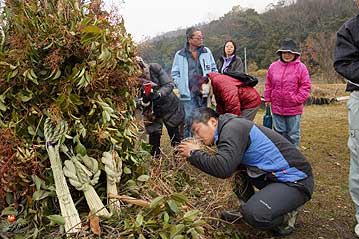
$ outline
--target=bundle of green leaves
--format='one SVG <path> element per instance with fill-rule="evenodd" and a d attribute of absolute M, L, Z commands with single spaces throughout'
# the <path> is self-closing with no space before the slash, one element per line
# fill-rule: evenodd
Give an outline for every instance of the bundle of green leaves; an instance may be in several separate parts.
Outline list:
<path fill-rule="evenodd" d="M 1 29 L 2 37 L 0 55 L 0 124 L 2 132 L 0 146 L 0 162 L 2 166 L 0 173 L 0 209 L 10 206 L 15 210 L 15 214 L 19 213 L 19 203 L 29 212 L 38 213 L 27 209 L 39 207 L 40 202 L 54 196 L 53 180 L 45 147 L 44 134 L 44 122 L 48 117 L 55 125 L 61 121 L 66 121 L 69 127 L 66 137 L 65 144 L 81 155 L 88 155 L 100 161 L 103 152 L 115 150 L 123 161 L 124 175 L 122 179 L 125 186 L 127 181 L 138 177 L 145 172 L 140 162 L 146 153 L 138 139 L 134 116 L 138 68 L 134 61 L 136 49 L 131 37 L 126 31 L 122 18 L 113 16 L 101 9 L 102 1 L 56 0 L 39 1 L 35 0 L 17 1 L 7 0 L 2 14 Z M 122 191 L 129 190 L 134 194 L 139 192 L 130 188 L 123 187 Z M 42 206 L 50 207 L 52 203 L 43 203 Z M 41 210 L 42 213 L 46 214 L 46 210 Z M 42 220 L 40 215 L 38 222 Z"/>

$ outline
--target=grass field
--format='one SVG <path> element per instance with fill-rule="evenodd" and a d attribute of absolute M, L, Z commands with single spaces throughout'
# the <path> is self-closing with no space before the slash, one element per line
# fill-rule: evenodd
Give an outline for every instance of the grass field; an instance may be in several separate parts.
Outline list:
<path fill-rule="evenodd" d="M 329 105 L 315 106 L 306 106 L 302 119 L 302 139 L 301 150 L 312 164 L 315 180 L 315 190 L 312 200 L 301 209 L 296 231 L 286 238 L 296 239 L 311 238 L 331 239 L 336 238 L 354 238 L 353 228 L 355 224 L 354 215 L 354 208 L 348 192 L 348 186 L 349 158 L 347 146 L 348 129 L 346 103 L 338 103 Z M 184 162 L 178 157 L 173 159 L 168 144 L 168 139 L 164 137 L 163 142 L 164 152 L 169 154 L 163 159 L 162 167 L 166 164 L 166 174 L 172 175 L 177 184 L 182 184 L 182 187 L 167 185 L 170 190 L 181 191 L 190 198 L 189 207 L 197 208 L 204 212 L 204 217 L 208 223 L 208 233 L 207 238 L 272 238 L 271 233 L 257 231 L 245 225 L 232 226 L 218 220 L 218 213 L 227 208 L 234 207 L 238 204 L 231 190 L 231 179 L 225 180 L 216 179 L 201 172 Z M 263 110 L 257 113 L 255 121 L 261 125 Z M 186 183 L 178 182 L 185 179 Z"/>
<path fill-rule="evenodd" d="M 311 87 L 311 96 L 318 97 L 334 98 L 335 97 L 348 95 L 345 91 L 346 84 L 329 84 L 314 82 Z M 264 86 L 264 82 L 259 82 L 257 86 L 255 87 L 262 96 L 263 94 Z"/>

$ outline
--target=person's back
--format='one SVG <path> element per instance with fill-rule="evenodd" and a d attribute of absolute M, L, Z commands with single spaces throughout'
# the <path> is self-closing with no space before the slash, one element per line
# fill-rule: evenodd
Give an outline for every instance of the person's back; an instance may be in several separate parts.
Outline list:
<path fill-rule="evenodd" d="M 255 88 L 248 86 L 238 87 L 238 95 L 240 95 L 241 99 L 240 98 L 241 104 L 241 109 L 242 111 L 248 109 L 255 108 L 260 106 L 261 102 L 260 96 L 258 92 Z"/>
<path fill-rule="evenodd" d="M 255 88 L 246 86 L 243 82 L 230 76 L 217 73 L 211 73 L 207 75 L 211 80 L 214 95 L 215 95 L 217 105 L 216 107 L 218 114 L 231 113 L 241 117 L 253 120 L 258 110 L 261 103 L 260 95 Z"/>
<path fill-rule="evenodd" d="M 161 66 L 157 63 L 150 63 L 149 66 L 151 82 L 155 83 L 154 90 L 159 92 L 162 97 L 157 97 L 159 98 L 153 100 L 155 114 L 158 118 L 162 118 L 168 121 L 172 125 L 177 126 L 184 121 L 183 116 L 184 115 L 183 108 L 177 96 L 173 93 L 174 83 L 170 79 L 167 74 L 168 73 L 164 74 L 164 71 Z"/>
<path fill-rule="evenodd" d="M 158 63 L 154 63 L 146 64 L 141 57 L 137 57 L 137 60 L 142 72 L 141 80 L 143 84 L 142 87 L 141 104 L 143 107 L 144 122 L 146 131 L 149 135 L 149 143 L 152 147 L 151 151 L 151 155 L 158 157 L 160 154 L 160 146 L 163 124 L 165 125 L 171 141 L 171 145 L 174 146 L 180 142 L 180 137 L 179 126 L 184 122 L 184 110 L 182 104 L 173 92 L 174 84 L 167 74 Z"/>

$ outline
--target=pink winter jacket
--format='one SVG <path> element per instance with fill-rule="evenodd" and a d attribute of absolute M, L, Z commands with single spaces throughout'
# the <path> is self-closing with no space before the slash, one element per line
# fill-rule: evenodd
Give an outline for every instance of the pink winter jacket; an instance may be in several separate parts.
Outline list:
<path fill-rule="evenodd" d="M 294 62 L 285 63 L 279 60 L 271 64 L 268 70 L 265 84 L 264 97 L 266 102 L 271 102 L 272 112 L 279 115 L 286 116 L 298 115 L 303 113 L 304 104 L 310 93 L 311 83 L 310 77 L 306 67 L 300 60 L 299 56 Z"/>

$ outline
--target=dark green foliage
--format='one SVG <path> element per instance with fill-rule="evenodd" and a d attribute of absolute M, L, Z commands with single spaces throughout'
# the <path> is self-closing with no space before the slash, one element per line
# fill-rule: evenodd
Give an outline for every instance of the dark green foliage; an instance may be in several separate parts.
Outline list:
<path fill-rule="evenodd" d="M 135 48 L 132 39 L 128 36 L 121 18 L 115 18 L 100 9 L 101 1 L 83 2 L 78 0 L 16 1 L 5 1 L 5 7 L 2 17 L 2 28 L 5 35 L 4 43 L 0 52 L 0 123 L 1 127 L 0 158 L 1 167 L 0 174 L 0 209 L 9 206 L 17 210 L 21 207 L 26 207 L 20 217 L 32 217 L 31 222 L 38 226 L 48 221 L 45 216 L 49 216 L 58 212 L 54 195 L 53 180 L 44 143 L 43 127 L 45 119 L 50 118 L 54 124 L 64 119 L 70 126 L 65 144 L 73 149 L 77 153 L 86 154 L 100 160 L 104 151 L 117 150 L 128 173 L 123 176 L 123 184 L 144 173 L 140 166 L 146 153 L 137 138 L 137 128 L 133 115 L 135 104 L 137 66 L 134 64 Z M 101 189 L 106 183 L 103 179 L 97 188 Z M 75 200 L 79 199 L 74 191 Z M 123 186 L 124 191 L 129 189 Z"/>
<path fill-rule="evenodd" d="M 44 139 L 44 121 L 49 118 L 55 125 L 63 120 L 67 122 L 69 127 L 64 144 L 76 153 L 100 160 L 104 151 L 116 150 L 121 159 L 123 172 L 118 193 L 134 197 L 151 199 L 146 195 L 149 163 L 146 159 L 148 145 L 139 139 L 137 122 L 134 117 L 138 70 L 134 60 L 136 50 L 132 40 L 126 32 L 122 19 L 114 18 L 100 8 L 102 1 L 92 1 L 86 4 L 79 0 L 16 1 L 8 0 L 5 5 L 3 29 L 6 37 L 0 55 L 0 164 L 0 202 L 1 219 L 0 226 L 0 237 L 35 238 L 63 238 L 67 233 L 57 227 L 63 227 L 64 219 L 60 214 L 59 204 L 56 195 L 52 170 L 50 169 Z M 149 208 L 121 204 L 121 212 L 102 222 L 105 229 L 113 228 L 104 232 L 105 237 L 148 238 L 199 238 L 204 232 L 200 211 L 184 208 L 187 198 L 175 192 L 167 196 L 160 196 L 153 192 L 154 199 Z M 71 194 L 82 221 L 82 231 L 73 238 L 81 238 L 94 236 L 87 227 L 89 211 L 82 192 L 69 185 Z M 106 206 L 106 177 L 103 171 L 98 184 L 94 187 Z M 5 220 L 8 215 L 17 217 L 15 221 Z"/>

